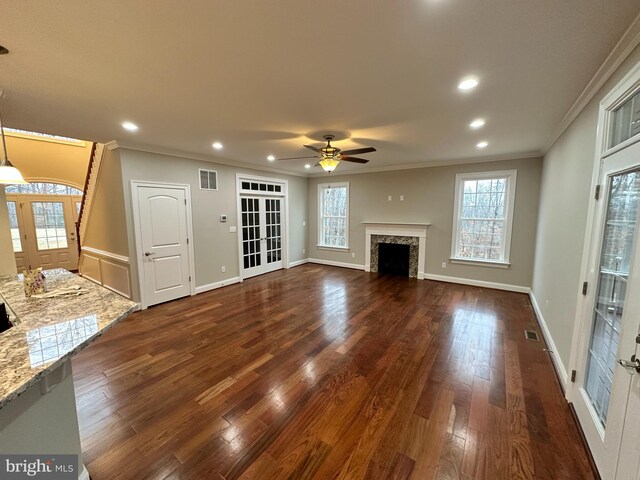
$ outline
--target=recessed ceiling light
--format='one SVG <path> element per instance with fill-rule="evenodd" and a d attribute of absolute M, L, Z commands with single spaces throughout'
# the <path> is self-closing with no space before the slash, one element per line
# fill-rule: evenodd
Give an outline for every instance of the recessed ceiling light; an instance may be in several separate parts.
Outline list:
<path fill-rule="evenodd" d="M 217 150 L 221 150 L 223 147 L 222 143 L 218 142 L 214 142 L 212 145 L 213 148 Z"/>
<path fill-rule="evenodd" d="M 476 144 L 476 146 L 477 148 L 482 149 L 486 148 L 489 144 L 487 141 L 482 141 Z"/>
<path fill-rule="evenodd" d="M 128 121 L 126 121 L 121 124 L 124 129 L 128 131 L 134 132 L 138 130 L 139 128 L 137 125 L 132 122 Z"/>
<path fill-rule="evenodd" d="M 269 155 L 267 158 L 268 161 L 272 161 L 271 162 L 276 160 L 276 157 L 273 155 Z"/>
<path fill-rule="evenodd" d="M 480 128 L 485 125 L 485 120 L 481 118 L 479 118 L 474 120 L 468 125 L 472 128 L 475 129 L 476 129 Z"/>
<path fill-rule="evenodd" d="M 310 169 L 311 167 L 311 165 L 309 164 L 305 164 L 305 169 Z"/>
<path fill-rule="evenodd" d="M 476 77 L 468 77 L 463 79 L 462 79 L 458 85 L 458 89 L 464 91 L 468 91 L 474 89 L 479 83 Z"/>

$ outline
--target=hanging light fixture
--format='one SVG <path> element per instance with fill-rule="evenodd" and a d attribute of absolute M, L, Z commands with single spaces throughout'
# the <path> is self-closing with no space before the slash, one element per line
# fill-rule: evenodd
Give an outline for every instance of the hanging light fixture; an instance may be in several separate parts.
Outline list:
<path fill-rule="evenodd" d="M 27 184 L 18 169 L 13 166 L 9 160 L 7 154 L 5 137 L 1 114 L 0 112 L 0 134 L 2 146 L 2 155 L 0 165 L 0 184 Z M 2 91 L 0 91 L 0 101 L 2 97 Z"/>
<path fill-rule="evenodd" d="M 320 164 L 324 171 L 330 173 L 335 170 L 340 161 L 332 157 L 326 157 L 328 158 L 324 158 L 318 162 Z"/>

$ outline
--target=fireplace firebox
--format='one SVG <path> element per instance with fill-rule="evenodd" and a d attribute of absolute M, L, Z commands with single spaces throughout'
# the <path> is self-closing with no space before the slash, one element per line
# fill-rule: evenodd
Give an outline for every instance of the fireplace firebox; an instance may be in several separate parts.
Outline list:
<path fill-rule="evenodd" d="M 378 248 L 378 274 L 385 274 L 409 277 L 410 257 L 410 250 L 411 246 L 407 244 L 387 243 L 379 243 Z"/>

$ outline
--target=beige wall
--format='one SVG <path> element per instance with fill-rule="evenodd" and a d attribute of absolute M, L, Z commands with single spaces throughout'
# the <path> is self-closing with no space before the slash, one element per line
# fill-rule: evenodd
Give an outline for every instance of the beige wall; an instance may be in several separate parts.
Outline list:
<path fill-rule="evenodd" d="M 572 334 L 581 284 L 580 271 L 586 231 L 586 223 L 589 204 L 594 201 L 590 190 L 594 163 L 598 110 L 600 101 L 640 59 L 640 48 L 636 48 L 619 69 L 544 156 L 541 189 L 541 198 L 536 249 L 534 276 L 532 289 L 555 344 L 559 356 L 566 368 L 570 367 L 569 363 L 573 338 Z"/>
<path fill-rule="evenodd" d="M 4 189 L 4 185 L 0 185 L 0 275 L 12 275 L 17 273 L 15 258 L 11 238 L 8 216 L 8 210 L 6 206 L 6 197 Z"/>
<path fill-rule="evenodd" d="M 105 147 L 92 202 L 91 211 L 87 213 L 87 228 L 85 237 L 82 241 L 83 246 L 92 247 L 106 252 L 124 256 L 129 256 L 128 241 L 121 167 L 119 153 Z"/>
<path fill-rule="evenodd" d="M 11 161 L 20 171 L 25 179 L 29 181 L 47 181 L 71 185 L 83 190 L 92 146 L 92 142 L 85 142 L 85 146 L 81 146 L 15 137 L 6 135 L 8 157 Z"/>
<path fill-rule="evenodd" d="M 541 160 L 536 158 L 517 160 L 459 165 L 377 173 L 315 177 L 309 180 L 309 237 L 308 250 L 310 258 L 361 265 L 365 264 L 365 229 L 362 221 L 417 222 L 432 223 L 427 232 L 427 245 L 425 273 L 527 287 L 531 285 L 541 165 Z M 517 181 L 511 253 L 511 268 L 507 269 L 483 266 L 452 264 L 448 262 L 451 251 L 455 174 L 517 169 Z M 318 232 L 318 183 L 349 181 L 350 186 L 350 248 L 348 252 L 340 252 L 317 248 Z M 441 267 L 442 262 L 447 262 L 446 270 Z M 404 201 L 399 201 L 399 195 L 404 195 Z M 387 199 L 389 195 L 393 197 L 391 203 Z"/>
<path fill-rule="evenodd" d="M 131 214 L 131 180 L 152 182 L 190 184 L 194 235 L 193 241 L 196 270 L 196 286 L 202 286 L 230 279 L 239 276 L 238 251 L 238 233 L 229 233 L 229 226 L 237 226 L 236 183 L 236 173 L 244 173 L 256 176 L 281 178 L 288 180 L 290 213 L 290 225 L 289 236 L 290 242 L 289 255 L 291 263 L 304 258 L 302 252 L 306 245 L 306 228 L 301 225 L 306 219 L 307 206 L 306 202 L 307 178 L 269 173 L 207 162 L 119 148 L 121 162 L 127 224 L 129 235 L 129 246 L 132 283 L 134 287 L 133 299 L 139 300 L 133 221 Z M 206 191 L 199 188 L 198 168 L 217 170 L 219 190 L 215 191 Z M 219 218 L 222 213 L 228 216 L 227 223 L 222 223 Z M 221 266 L 226 266 L 226 273 L 221 272 Z"/>

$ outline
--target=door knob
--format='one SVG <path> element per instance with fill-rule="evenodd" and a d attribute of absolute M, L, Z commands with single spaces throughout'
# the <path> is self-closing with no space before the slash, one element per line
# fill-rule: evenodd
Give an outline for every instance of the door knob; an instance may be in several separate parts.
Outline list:
<path fill-rule="evenodd" d="M 619 359 L 618 363 L 626 369 L 628 373 L 632 375 L 636 372 L 640 373 L 640 359 L 636 358 L 635 354 L 631 356 L 631 361 Z"/>
<path fill-rule="evenodd" d="M 148 252 L 144 252 L 144 254 L 147 258 L 148 257 L 155 254 L 156 253 L 150 252 L 146 251 Z"/>

